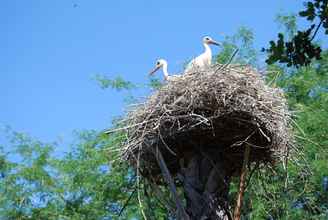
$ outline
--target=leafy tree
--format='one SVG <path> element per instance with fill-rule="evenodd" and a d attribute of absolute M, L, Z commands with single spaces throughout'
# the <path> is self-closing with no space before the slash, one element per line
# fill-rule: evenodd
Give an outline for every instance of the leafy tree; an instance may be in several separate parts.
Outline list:
<path fill-rule="evenodd" d="M 43 143 L 23 134 L 7 129 L 8 142 L 5 147 L 0 148 L 0 219 L 9 220 L 24 219 L 71 219 L 141 219 L 145 216 L 149 219 L 175 219 L 166 210 L 151 189 L 146 188 L 143 180 L 137 178 L 136 174 L 125 164 L 118 160 L 118 150 L 125 139 L 125 133 L 121 131 L 104 136 L 95 131 L 77 131 L 75 141 L 68 151 L 60 157 L 53 155 L 58 143 Z M 307 63 L 307 67 L 301 67 L 301 63 L 290 60 L 299 69 L 287 68 L 273 63 L 267 67 L 268 72 L 265 78 L 270 85 L 284 88 L 291 110 L 296 113 L 293 119 L 296 144 L 294 151 L 298 156 L 284 165 L 279 165 L 275 168 L 262 169 L 254 173 L 248 185 L 243 210 L 243 219 L 327 219 L 328 215 L 328 93 L 328 51 L 323 50 L 320 54 L 321 59 Z M 219 63 L 228 63 L 236 48 L 241 49 L 233 61 L 237 63 L 249 63 L 256 65 L 258 61 L 258 54 L 253 46 L 253 32 L 243 26 L 235 36 L 225 38 L 223 51 L 216 57 Z M 120 77 L 112 79 L 97 75 L 97 80 L 103 88 L 110 88 L 120 90 L 128 90 L 147 87 L 156 88 L 161 85 L 158 80 L 152 79 L 150 84 L 139 86 Z M 298 35 L 296 24 L 296 16 L 279 15 L 276 19 L 286 27 L 284 34 L 291 40 Z M 325 18 L 322 1 L 314 1 L 313 7 L 307 3 L 307 8 L 302 16 L 315 20 L 312 15 L 316 17 Z M 230 193 L 233 200 L 237 192 L 237 180 L 235 179 Z M 323 20 L 319 27 L 327 28 Z M 119 125 L 119 121 L 113 121 L 114 127 Z M 287 42 L 282 42 L 285 48 Z M 283 49 L 281 55 L 286 55 Z M 165 187 L 161 187 L 165 194 Z"/>
<path fill-rule="evenodd" d="M 221 52 L 216 56 L 216 60 L 218 63 L 225 64 L 229 62 L 241 64 L 250 64 L 254 66 L 258 66 L 258 54 L 254 46 L 254 35 L 252 30 L 246 27 L 242 26 L 237 31 L 233 36 L 227 36 L 222 43 L 223 47 Z M 235 58 L 233 56 L 235 52 Z M 230 59 L 233 58 L 233 60 Z"/>
<path fill-rule="evenodd" d="M 129 206 L 125 208 L 124 212 L 120 213 L 127 200 L 135 189 L 135 175 L 123 164 L 110 162 L 117 158 L 116 147 L 123 137 L 117 134 L 110 137 L 101 137 L 94 131 L 86 131 L 76 132 L 77 141 L 68 153 L 59 158 L 53 156 L 53 150 L 58 144 L 47 144 L 34 140 L 27 135 L 9 130 L 7 134 L 10 139 L 10 146 L 5 147 L 11 152 L 2 151 L 0 155 L 1 161 L 0 171 L 1 175 L 0 182 L 0 218 L 5 220 L 16 219 L 95 219 L 131 219 L 140 217 L 135 196 L 130 199 Z"/>
<path fill-rule="evenodd" d="M 280 87 L 285 90 L 286 94 L 291 110 L 295 116 L 293 120 L 296 143 L 291 153 L 297 156 L 291 159 L 286 166 L 282 164 L 274 168 L 268 168 L 262 169 L 254 173 L 249 185 L 245 198 L 246 201 L 243 210 L 244 218 L 251 219 L 327 219 L 328 215 L 328 192 L 327 187 L 328 183 L 328 153 L 327 149 L 328 143 L 328 107 L 327 103 L 328 79 L 328 51 L 322 51 L 320 60 L 312 61 L 307 67 L 291 68 L 287 68 L 282 65 L 268 65 L 265 78 L 270 85 Z M 295 15 L 285 15 L 279 14 L 276 20 L 284 29 L 284 33 L 291 38 L 296 32 L 297 28 Z M 250 47 L 243 47 L 230 40 L 225 42 L 223 52 L 218 55 L 218 61 L 223 63 L 229 60 L 235 48 L 240 47 L 246 50 L 245 54 L 255 54 L 253 53 L 248 53 Z M 237 193 L 237 185 L 238 181 L 234 181 L 230 192 L 231 198 L 235 198 Z M 244 63 L 248 60 L 236 60 L 233 62 L 240 63 Z M 247 45 L 253 45 L 250 40 Z M 231 205 L 235 202 L 231 200 Z"/>
<path fill-rule="evenodd" d="M 253 205 L 250 207 L 245 207 L 244 213 L 252 219 L 326 219 L 328 216 L 328 192 L 326 187 L 326 183 L 328 175 L 328 153 L 327 149 L 328 143 L 328 110 L 327 99 L 328 77 L 327 65 L 328 61 L 328 50 L 321 53 L 322 59 L 311 63 L 310 65 L 296 69 L 290 69 L 275 65 L 268 66 L 268 73 L 266 76 L 267 83 L 284 88 L 291 110 L 295 116 L 293 120 L 296 143 L 293 153 L 298 155 L 288 162 L 287 166 L 279 166 L 275 169 L 267 169 L 256 172 L 248 190 L 248 201 Z"/>
<path fill-rule="evenodd" d="M 310 26 L 305 30 L 300 30 L 295 33 L 289 34 L 290 39 L 286 41 L 284 33 L 278 33 L 278 41 L 270 41 L 270 47 L 267 49 L 262 49 L 268 53 L 268 57 L 266 61 L 269 65 L 277 62 L 287 64 L 288 67 L 293 66 L 298 67 L 310 65 L 312 59 L 321 59 L 321 54 L 322 50 L 320 46 L 313 42 L 318 32 L 321 27 L 325 30 L 325 34 L 328 34 L 328 7 L 327 9 L 328 1 L 326 0 L 315 0 L 311 1 L 304 2 L 305 10 L 299 12 L 299 16 L 305 18 L 310 22 Z"/>
<path fill-rule="evenodd" d="M 120 91 L 124 89 L 126 90 L 130 90 L 136 88 L 136 85 L 129 81 L 125 80 L 120 76 L 115 77 L 117 78 L 111 79 L 107 77 L 108 76 L 98 74 L 98 75 L 95 76 L 95 79 L 103 90 L 104 89 L 110 88 L 113 89 Z"/>

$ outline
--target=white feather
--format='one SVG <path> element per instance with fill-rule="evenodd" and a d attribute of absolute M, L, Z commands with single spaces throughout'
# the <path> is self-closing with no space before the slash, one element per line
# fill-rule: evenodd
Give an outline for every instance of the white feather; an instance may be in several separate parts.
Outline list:
<path fill-rule="evenodd" d="M 190 61 L 185 70 L 184 73 L 187 73 L 192 71 L 201 70 L 208 68 L 212 63 L 212 52 L 210 47 L 209 44 L 213 44 L 218 45 L 220 44 L 216 42 L 209 37 L 208 36 L 203 38 L 203 45 L 205 49 L 205 51 L 200 55 Z"/>
<path fill-rule="evenodd" d="M 169 81 L 177 79 L 178 75 L 170 75 L 168 72 L 168 65 L 167 61 L 163 59 L 160 59 L 156 61 L 156 66 L 154 70 L 150 72 L 152 73 L 150 74 L 152 74 L 161 68 L 162 68 L 162 69 L 164 75 L 164 79 L 167 81 Z"/>

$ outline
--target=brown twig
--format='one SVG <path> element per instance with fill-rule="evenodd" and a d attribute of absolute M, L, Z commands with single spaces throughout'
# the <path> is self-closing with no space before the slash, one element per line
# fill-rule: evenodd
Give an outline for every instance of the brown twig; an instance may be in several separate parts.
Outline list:
<path fill-rule="evenodd" d="M 234 220 L 240 220 L 241 214 L 241 210 L 243 201 L 243 197 L 245 189 L 245 183 L 247 172 L 247 168 L 249 157 L 250 151 L 250 147 L 247 143 L 246 146 L 244 154 L 244 159 L 241 173 L 240 180 L 239 191 L 235 209 L 234 214 Z"/>
<path fill-rule="evenodd" d="M 225 69 L 232 61 L 234 57 L 235 57 L 239 50 L 238 48 L 237 48 L 232 55 L 227 63 L 222 66 L 221 66 L 214 72 L 216 73 L 221 70 Z"/>

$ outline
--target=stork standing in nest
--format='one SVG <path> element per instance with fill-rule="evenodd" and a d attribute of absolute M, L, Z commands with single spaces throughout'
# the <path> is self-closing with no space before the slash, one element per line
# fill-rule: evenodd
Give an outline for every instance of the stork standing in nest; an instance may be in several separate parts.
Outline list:
<path fill-rule="evenodd" d="M 187 73 L 199 69 L 197 70 L 201 70 L 207 68 L 211 65 L 212 59 L 212 53 L 211 49 L 209 45 L 212 44 L 212 45 L 221 46 L 221 44 L 217 42 L 210 37 L 209 36 L 205 36 L 204 38 L 203 36 L 203 45 L 205 49 L 205 50 L 203 53 L 192 60 L 190 61 L 185 70 L 184 73 Z"/>
<path fill-rule="evenodd" d="M 170 81 L 175 79 L 180 76 L 176 75 L 169 75 L 168 70 L 168 64 L 166 60 L 162 59 L 158 59 L 156 62 L 156 66 L 155 67 L 150 73 L 150 75 L 154 74 L 157 71 L 161 68 L 162 68 L 164 76 L 165 81 Z"/>

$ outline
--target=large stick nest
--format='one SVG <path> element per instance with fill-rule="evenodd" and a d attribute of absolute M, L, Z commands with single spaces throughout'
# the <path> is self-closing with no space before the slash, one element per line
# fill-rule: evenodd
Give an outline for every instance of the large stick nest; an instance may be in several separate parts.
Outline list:
<path fill-rule="evenodd" d="M 251 145 L 250 162 L 271 163 L 280 159 L 287 154 L 290 141 L 289 113 L 282 89 L 267 86 L 258 71 L 248 66 L 230 66 L 216 65 L 204 71 L 198 71 L 181 76 L 167 83 L 148 98 L 146 102 L 139 105 L 128 113 L 127 127 L 128 135 L 128 140 L 123 149 L 123 159 L 129 161 L 133 166 L 138 168 L 142 175 L 152 180 L 160 178 L 161 173 L 154 154 L 154 150 L 160 150 L 163 155 L 165 162 L 173 176 L 181 169 L 181 159 L 188 160 L 188 155 L 197 148 L 214 150 L 225 156 L 225 161 L 230 161 L 229 165 L 238 170 L 242 167 L 245 144 Z"/>

